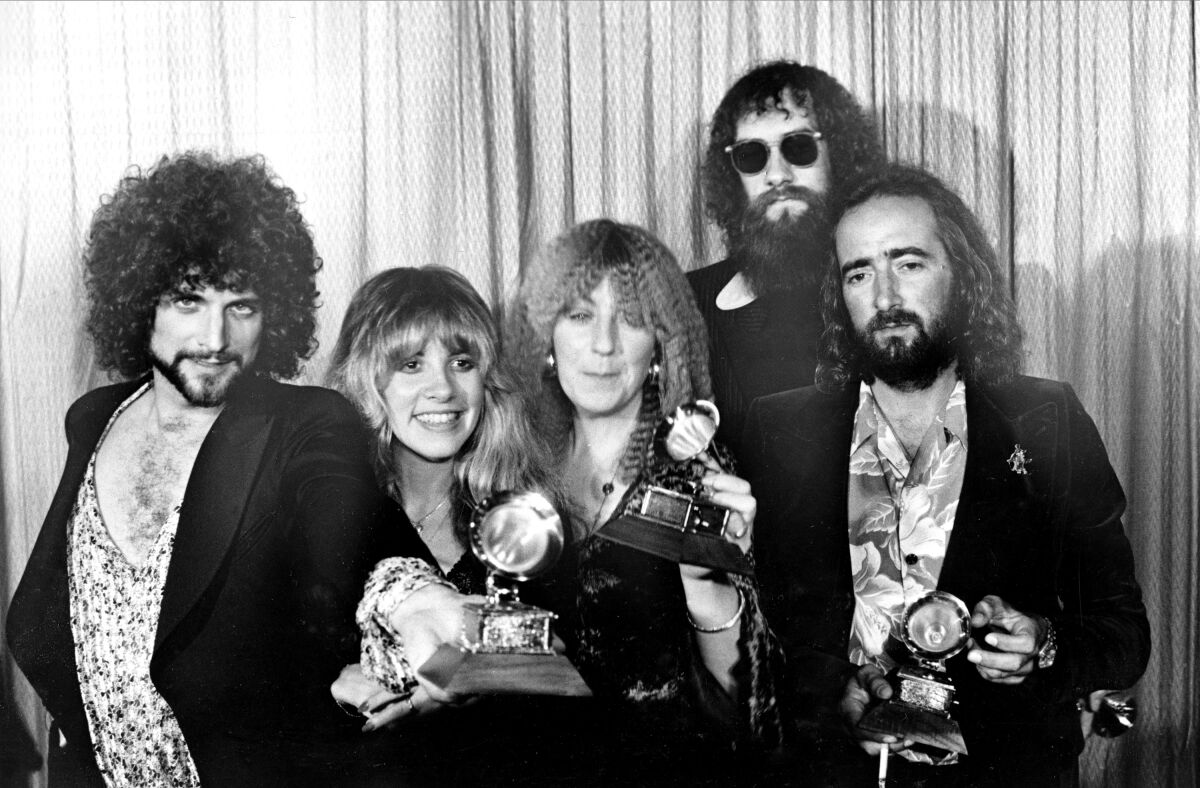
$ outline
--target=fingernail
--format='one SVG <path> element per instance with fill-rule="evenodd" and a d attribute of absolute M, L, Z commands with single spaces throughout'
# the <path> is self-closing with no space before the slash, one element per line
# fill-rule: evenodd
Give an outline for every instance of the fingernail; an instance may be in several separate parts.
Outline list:
<path fill-rule="evenodd" d="M 985 638 L 985 642 L 992 646 L 997 646 L 997 639 L 996 635 L 992 634 L 988 634 Z"/>
<path fill-rule="evenodd" d="M 374 721 L 369 721 L 363 726 L 362 730 L 364 733 L 368 733 L 372 732 L 376 729 L 376 725 Z"/>
<path fill-rule="evenodd" d="M 967 656 L 968 661 L 974 663 L 978 663 L 982 660 L 982 655 L 976 651 L 970 651 Z"/>

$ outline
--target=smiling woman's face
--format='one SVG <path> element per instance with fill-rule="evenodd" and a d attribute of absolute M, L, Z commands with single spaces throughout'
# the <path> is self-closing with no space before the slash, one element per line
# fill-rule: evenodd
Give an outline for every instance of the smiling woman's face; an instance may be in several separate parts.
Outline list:
<path fill-rule="evenodd" d="M 555 322 L 552 337 L 560 385 L 580 416 L 597 417 L 634 413 L 640 408 L 642 387 L 653 359 L 655 343 L 653 332 L 648 328 L 630 326 L 621 314 L 610 279 L 606 277 L 591 293 L 571 303 Z"/>
<path fill-rule="evenodd" d="M 476 359 L 467 353 L 451 353 L 440 339 L 430 338 L 418 353 L 400 363 L 381 392 L 386 404 L 390 428 L 402 451 L 431 462 L 442 462 L 452 460 L 471 436 L 479 420 L 484 402 L 483 376 Z"/>

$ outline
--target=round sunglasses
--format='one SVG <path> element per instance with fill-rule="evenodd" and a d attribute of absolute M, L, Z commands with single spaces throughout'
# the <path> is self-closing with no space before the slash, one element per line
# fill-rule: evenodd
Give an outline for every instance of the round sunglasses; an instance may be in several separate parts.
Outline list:
<path fill-rule="evenodd" d="M 734 168 L 744 175 L 754 175 L 764 170 L 769 162 L 771 149 L 777 147 L 784 158 L 791 165 L 797 167 L 810 167 L 819 159 L 819 147 L 818 142 L 822 137 L 821 132 L 807 131 L 797 131 L 784 135 L 777 143 L 772 144 L 760 139 L 748 139 L 737 141 L 724 149 L 730 156 Z"/>

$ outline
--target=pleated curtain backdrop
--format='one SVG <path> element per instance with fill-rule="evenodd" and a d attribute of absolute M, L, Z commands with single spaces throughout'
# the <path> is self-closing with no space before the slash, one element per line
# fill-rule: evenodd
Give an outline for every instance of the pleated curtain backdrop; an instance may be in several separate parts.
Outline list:
<path fill-rule="evenodd" d="M 299 196 L 323 258 L 320 349 L 300 379 L 319 383 L 349 296 L 368 275 L 390 266 L 437 263 L 461 270 L 497 308 L 512 296 L 523 260 L 540 244 L 574 221 L 605 215 L 646 225 L 663 238 L 688 270 L 721 258 L 720 237 L 704 216 L 697 174 L 707 119 L 734 78 L 757 62 L 784 56 L 830 71 L 877 114 L 889 155 L 925 165 L 956 186 L 981 218 L 1007 264 L 1028 342 L 1027 372 L 1070 381 L 1096 421 L 1131 503 L 1125 520 L 1151 616 L 1155 651 L 1138 691 L 1142 715 L 1135 730 L 1118 741 L 1090 739 L 1082 765 L 1085 785 L 1193 785 L 1197 783 L 1198 513 L 1200 469 L 1198 226 L 1200 192 L 1195 2 L 619 2 L 390 3 L 180 2 L 11 2 L 0 4 L 0 583 L 5 609 L 30 551 L 65 458 L 62 417 L 73 398 L 103 381 L 82 331 L 81 250 L 90 216 L 129 165 L 150 166 L 163 154 L 203 147 L 225 154 L 259 153 Z M 45 773 L 19 763 L 31 747 L 45 753 L 46 714 L 4 650 L 0 681 L 0 785 L 42 785 Z"/>

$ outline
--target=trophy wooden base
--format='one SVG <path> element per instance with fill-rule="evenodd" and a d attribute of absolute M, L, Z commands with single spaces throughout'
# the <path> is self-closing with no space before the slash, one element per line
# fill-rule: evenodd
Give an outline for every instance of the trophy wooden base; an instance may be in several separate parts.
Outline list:
<path fill-rule="evenodd" d="M 420 675 L 442 689 L 453 694 L 483 694 L 487 695 L 510 694 L 586 697 L 592 694 L 578 672 L 566 657 L 559 654 L 500 654 L 468 651 L 444 643 L 417 671 Z"/>
<path fill-rule="evenodd" d="M 598 535 L 609 540 L 674 562 L 691 564 L 743 575 L 753 576 L 753 570 L 747 558 L 737 546 L 720 537 L 685 531 L 634 515 L 626 515 L 603 526 L 597 531 Z"/>
<path fill-rule="evenodd" d="M 918 743 L 966 755 L 967 750 L 960 727 L 953 719 L 948 716 L 900 702 L 886 701 L 867 712 L 858 724 L 859 728 L 870 732 L 893 735 L 901 739 L 908 738 Z"/>

